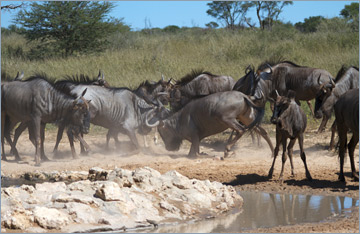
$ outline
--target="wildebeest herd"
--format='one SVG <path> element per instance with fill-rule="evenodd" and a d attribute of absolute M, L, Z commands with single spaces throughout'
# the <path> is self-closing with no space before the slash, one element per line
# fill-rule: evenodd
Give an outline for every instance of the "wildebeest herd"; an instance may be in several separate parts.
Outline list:
<path fill-rule="evenodd" d="M 307 179 L 312 179 L 307 166 L 303 143 L 307 119 L 300 105 L 300 100 L 307 101 L 314 117 L 323 119 L 317 132 L 323 131 L 334 109 L 336 119 L 332 127 L 331 147 L 335 146 L 333 136 L 337 128 L 339 136 L 340 173 L 339 180 L 344 181 L 343 166 L 346 147 L 349 152 L 352 173 L 352 177 L 358 181 L 354 160 L 354 151 L 358 141 L 359 99 L 358 101 L 359 72 L 357 67 L 341 68 L 335 79 L 326 70 L 302 66 L 289 61 L 263 62 L 256 71 L 250 64 L 245 70 L 245 75 L 236 81 L 230 76 L 216 75 L 196 69 L 179 80 L 165 80 L 163 76 L 158 82 L 144 81 L 135 90 L 124 87 L 112 87 L 105 79 L 104 74 L 100 71 L 98 76 L 93 78 L 83 75 L 66 76 L 58 80 L 48 77 L 44 74 L 36 74 L 24 80 L 22 72 L 12 79 L 6 74 L 2 73 L 1 95 L 2 127 L 2 160 L 7 160 L 4 148 L 5 139 L 9 144 L 16 160 L 21 160 L 15 144 L 21 133 L 27 128 L 29 132 L 29 138 L 35 147 L 35 165 L 40 166 L 41 161 L 48 160 L 44 150 L 45 128 L 46 123 L 54 123 L 59 127 L 54 152 L 57 152 L 59 143 L 65 129 L 69 140 L 73 158 L 77 158 L 74 146 L 74 138 L 79 139 L 82 154 L 91 151 L 83 136 L 89 132 L 90 123 L 109 129 L 106 138 L 106 147 L 109 147 L 110 137 L 118 143 L 118 132 L 127 135 L 137 151 L 141 149 L 135 131 L 145 137 L 155 127 L 159 133 L 167 150 L 174 151 L 179 150 L 183 139 L 192 142 L 188 157 L 196 157 L 200 155 L 200 141 L 206 137 L 222 132 L 229 128 L 233 130 L 225 146 L 223 159 L 228 156 L 236 142 L 247 132 L 253 132 L 263 137 L 269 145 L 274 159 L 268 176 L 272 177 L 274 164 L 281 144 L 283 148 L 281 175 L 278 179 L 282 180 L 285 162 L 289 156 L 293 176 L 293 147 L 297 138 L 300 146 L 300 156 L 304 163 Z M 265 104 L 269 101 L 273 111 L 271 122 L 276 125 L 276 144 L 275 149 L 267 133 L 261 124 L 265 111 Z M 348 131 L 352 131 L 352 138 L 348 144 L 347 140 Z M 315 98 L 315 109 L 313 112 L 310 101 Z M 16 126 L 14 137 L 10 136 Z M 290 139 L 289 145 L 286 139 Z"/>

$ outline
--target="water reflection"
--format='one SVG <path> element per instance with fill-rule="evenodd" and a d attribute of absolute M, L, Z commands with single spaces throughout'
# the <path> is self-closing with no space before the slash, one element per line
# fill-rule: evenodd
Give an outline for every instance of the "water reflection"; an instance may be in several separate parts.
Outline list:
<path fill-rule="evenodd" d="M 241 230 L 258 228 L 263 227 L 272 227 L 282 225 L 290 225 L 307 222 L 320 222 L 333 215 L 343 214 L 347 212 L 351 212 L 350 208 L 355 207 L 359 205 L 359 200 L 347 197 L 323 196 L 285 194 L 276 194 L 256 192 L 241 191 L 240 194 L 244 199 L 243 209 L 239 212 L 227 214 L 226 216 L 210 220 L 203 221 L 173 226 L 161 226 L 157 229 L 149 230 L 143 230 L 143 232 L 180 233 L 195 233 L 199 232 L 204 233 L 214 232 L 218 233 L 223 232 L 238 232 Z"/>

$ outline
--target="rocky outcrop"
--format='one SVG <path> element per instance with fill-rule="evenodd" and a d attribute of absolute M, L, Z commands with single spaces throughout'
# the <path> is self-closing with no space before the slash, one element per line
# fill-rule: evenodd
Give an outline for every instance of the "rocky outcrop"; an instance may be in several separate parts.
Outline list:
<path fill-rule="evenodd" d="M 182 222 L 190 220 L 199 220 L 205 217 L 214 217 L 231 209 L 242 205 L 242 199 L 231 186 L 226 186 L 218 182 L 202 181 L 188 178 L 175 171 L 170 171 L 162 175 L 157 171 L 149 167 L 145 167 L 130 171 L 119 168 L 114 170 L 104 170 L 100 168 L 93 168 L 88 172 L 70 172 L 74 174 L 64 173 L 45 173 L 47 178 L 51 177 L 63 181 L 67 178 L 74 178 L 78 181 L 67 184 L 63 182 L 43 183 L 34 186 L 24 185 L 16 187 L 1 188 L 1 227 L 9 229 L 20 229 L 27 232 L 45 232 L 51 229 L 63 232 L 78 232 L 115 231 L 142 227 L 143 228 L 161 225 L 176 222 Z M 37 177 L 43 177 L 40 173 Z"/>

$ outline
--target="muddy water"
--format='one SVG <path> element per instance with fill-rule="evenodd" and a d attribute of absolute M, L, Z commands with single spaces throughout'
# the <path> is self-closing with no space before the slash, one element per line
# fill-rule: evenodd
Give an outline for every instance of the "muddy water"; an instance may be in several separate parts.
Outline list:
<path fill-rule="evenodd" d="M 290 225 L 308 222 L 321 222 L 332 216 L 341 216 L 349 214 L 354 208 L 359 206 L 359 200 L 347 197 L 323 196 L 283 194 L 276 194 L 257 192 L 241 191 L 240 194 L 244 199 L 244 204 L 241 210 L 235 210 L 231 213 L 221 217 L 208 220 L 178 225 L 159 225 L 158 229 L 148 230 L 143 230 L 143 232 L 178 233 L 197 233 L 195 232 L 207 233 L 212 232 L 219 233 L 228 232 L 226 233 L 237 232 L 242 230 L 260 228 L 267 228 L 282 225 Z"/>

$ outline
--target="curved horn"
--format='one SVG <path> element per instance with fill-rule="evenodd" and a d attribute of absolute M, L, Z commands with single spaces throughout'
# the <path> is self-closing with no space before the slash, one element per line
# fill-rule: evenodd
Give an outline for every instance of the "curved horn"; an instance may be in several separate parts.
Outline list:
<path fill-rule="evenodd" d="M 155 95 L 157 96 L 164 95 L 168 95 L 168 93 L 166 92 L 159 92 Z"/>
<path fill-rule="evenodd" d="M 330 83 L 332 86 L 333 89 L 335 87 L 335 83 L 331 77 L 329 76 Z"/>
<path fill-rule="evenodd" d="M 279 95 L 280 96 L 277 90 L 275 88 L 275 92 L 278 98 Z"/>
<path fill-rule="evenodd" d="M 272 68 L 268 63 L 266 64 L 270 69 L 270 74 L 274 73 L 273 72 Z"/>
<path fill-rule="evenodd" d="M 322 85 L 321 80 L 320 82 L 321 75 L 321 73 L 318 78 L 318 84 L 321 85 Z"/>
<path fill-rule="evenodd" d="M 158 119 L 154 124 L 150 124 L 148 121 L 148 118 L 149 114 L 153 112 L 154 110 L 154 109 L 150 111 L 146 114 L 145 122 L 147 126 L 151 128 L 156 127 L 160 124 L 160 122 Z"/>
<path fill-rule="evenodd" d="M 252 69 L 250 64 L 246 67 L 245 72 L 247 75 L 248 71 L 249 70 L 250 70 L 249 73 L 251 70 Z"/>

